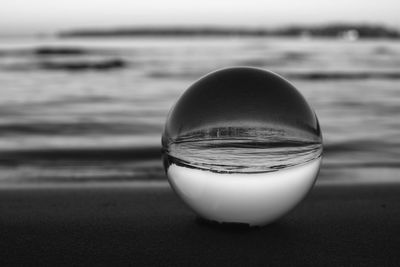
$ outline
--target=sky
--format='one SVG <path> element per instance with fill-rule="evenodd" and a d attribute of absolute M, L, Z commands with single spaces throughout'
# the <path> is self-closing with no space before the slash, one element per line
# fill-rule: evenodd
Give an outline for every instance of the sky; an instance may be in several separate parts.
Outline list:
<path fill-rule="evenodd" d="M 324 24 L 332 22 L 350 22 L 377 23 L 400 28 L 400 0 L 279 0 L 275 1 L 259 0 L 145 0 L 138 1 L 132 0 L 0 0 L 0 34 L 23 34 L 50 33 L 62 30 L 81 28 L 131 26 L 214 26 L 271 27 L 299 24 Z"/>

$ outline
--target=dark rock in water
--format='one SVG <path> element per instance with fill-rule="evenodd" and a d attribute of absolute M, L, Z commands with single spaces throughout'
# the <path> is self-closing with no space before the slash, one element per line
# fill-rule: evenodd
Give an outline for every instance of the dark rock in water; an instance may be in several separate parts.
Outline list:
<path fill-rule="evenodd" d="M 125 68 L 127 64 L 124 60 L 120 59 L 109 59 L 111 60 L 91 61 L 62 61 L 63 62 L 57 61 L 43 61 L 39 63 L 39 68 L 47 70 L 54 70 L 77 71 L 107 71 L 109 70 Z"/>

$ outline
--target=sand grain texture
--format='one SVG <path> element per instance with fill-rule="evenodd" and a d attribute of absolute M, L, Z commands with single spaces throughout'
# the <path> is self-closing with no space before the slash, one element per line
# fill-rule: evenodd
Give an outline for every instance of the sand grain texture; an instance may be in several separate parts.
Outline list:
<path fill-rule="evenodd" d="M 317 265 L 334 266 L 398 266 L 400 262 L 400 189 L 399 185 L 364 185 L 360 186 L 317 186 L 301 205 L 277 222 L 264 228 L 253 228 L 211 225 L 197 219 L 195 215 L 183 205 L 167 186 L 137 187 L 127 186 L 67 188 L 19 189 L 0 189 L 0 266 L 38 266 L 63 265 L 74 266 L 94 264 L 100 266 L 134 265 L 139 266 L 247 266 L 252 265 L 285 266 Z"/>

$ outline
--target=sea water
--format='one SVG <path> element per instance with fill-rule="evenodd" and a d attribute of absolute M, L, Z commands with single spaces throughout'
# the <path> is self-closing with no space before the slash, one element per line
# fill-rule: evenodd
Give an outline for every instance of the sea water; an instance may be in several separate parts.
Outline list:
<path fill-rule="evenodd" d="M 398 181 L 400 143 L 399 126 L 400 108 L 399 79 L 392 75 L 398 72 L 400 65 L 400 47 L 396 40 L 373 39 L 350 42 L 336 39 L 256 38 L 184 38 L 153 37 L 149 38 L 41 38 L 2 39 L 0 46 L 0 81 L 2 93 L 0 108 L 2 112 L 0 123 L 1 134 L 0 147 L 0 183 L 24 185 L 28 183 L 86 183 L 99 182 L 164 180 L 163 172 L 159 159 L 159 137 L 165 122 L 167 112 L 192 81 L 213 69 L 236 65 L 250 65 L 272 70 L 290 79 L 315 110 L 323 127 L 324 141 L 324 175 L 318 178 L 318 182 L 346 184 L 371 182 Z M 111 70 L 88 70 L 76 71 L 42 68 L 41 62 L 50 60 L 65 63 L 111 60 L 116 58 L 126 61 L 125 67 Z M 82 49 L 83 53 L 73 57 L 62 55 L 39 55 L 36 50 L 48 47 Z"/>

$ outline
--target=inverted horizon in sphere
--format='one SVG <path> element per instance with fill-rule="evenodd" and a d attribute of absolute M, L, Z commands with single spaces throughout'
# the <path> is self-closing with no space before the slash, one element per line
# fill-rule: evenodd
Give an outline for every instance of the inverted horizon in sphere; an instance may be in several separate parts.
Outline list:
<path fill-rule="evenodd" d="M 313 111 L 302 96 L 293 85 L 275 73 L 256 68 L 242 67 L 234 67 L 219 70 L 211 73 L 201 78 L 188 88 L 175 105 L 168 116 L 168 124 L 164 127 L 163 142 L 164 146 L 170 142 L 174 142 L 185 136 L 191 136 L 208 133 L 215 131 L 209 138 L 217 137 L 218 133 L 225 128 L 238 129 L 239 133 L 232 133 L 229 137 L 247 137 L 258 138 L 261 129 L 265 132 L 276 132 L 290 140 L 295 136 L 302 136 L 301 141 L 321 143 L 319 124 Z"/>

